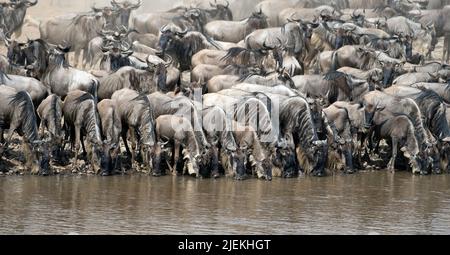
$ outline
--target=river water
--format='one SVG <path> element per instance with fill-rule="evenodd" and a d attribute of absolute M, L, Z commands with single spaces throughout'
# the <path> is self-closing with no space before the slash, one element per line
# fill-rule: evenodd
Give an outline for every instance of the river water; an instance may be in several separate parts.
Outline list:
<path fill-rule="evenodd" d="M 320 178 L 275 179 L 271 182 L 257 180 L 235 181 L 224 178 L 218 180 L 168 176 L 159 178 L 144 176 L 119 176 L 103 178 L 94 176 L 70 176 L 36 177 L 30 176 L 0 177 L 0 234 L 276 234 L 450 234 L 450 175 L 414 176 L 405 172 L 389 173 L 385 171 L 377 171 Z"/>

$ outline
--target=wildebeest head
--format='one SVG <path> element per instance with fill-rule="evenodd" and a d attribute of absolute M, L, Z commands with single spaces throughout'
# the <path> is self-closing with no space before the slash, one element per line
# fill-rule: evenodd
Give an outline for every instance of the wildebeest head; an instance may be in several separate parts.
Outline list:
<path fill-rule="evenodd" d="M 162 52 L 162 55 L 164 55 L 166 50 L 171 47 L 174 41 L 185 36 L 187 34 L 188 30 L 181 31 L 180 27 L 175 26 L 171 26 L 165 25 L 160 30 L 161 33 L 159 41 L 159 46 Z"/>
<path fill-rule="evenodd" d="M 14 40 L 11 41 L 9 38 L 5 38 L 5 44 L 8 48 L 7 52 L 7 56 L 10 63 L 11 64 L 15 65 L 24 66 L 26 63 L 26 57 L 24 49 L 26 45 L 26 43 L 21 43 Z"/>
<path fill-rule="evenodd" d="M 365 8 L 362 13 L 358 13 L 356 12 L 358 11 L 354 10 L 351 16 L 351 18 L 354 24 L 360 27 L 363 27 L 365 22 Z"/>
<path fill-rule="evenodd" d="M 94 6 L 91 7 L 92 11 L 97 15 L 95 16 L 99 18 L 103 17 L 105 20 L 105 26 L 111 29 L 115 29 L 117 26 L 117 19 L 119 15 L 119 12 L 116 10 L 112 8 L 107 6 L 102 8 L 98 8 Z"/>
<path fill-rule="evenodd" d="M 28 166 L 31 168 L 31 172 L 34 173 L 45 176 L 50 175 L 50 160 L 48 148 L 44 141 L 39 140 L 29 143 L 25 143 L 24 146 L 25 153 L 30 160 L 28 161 L 30 165 Z"/>
<path fill-rule="evenodd" d="M 248 19 L 247 23 L 249 28 L 256 30 L 256 29 L 260 29 L 267 28 L 268 26 L 267 16 L 261 11 L 263 10 L 259 10 L 259 12 L 253 12 L 251 16 Z"/>
<path fill-rule="evenodd" d="M 138 0 L 137 3 L 133 3 L 128 1 L 120 2 L 116 2 L 115 0 L 111 0 L 111 4 L 115 9 L 118 13 L 119 24 L 128 28 L 130 16 L 132 11 L 137 9 L 141 6 L 142 2 L 141 0 Z"/>
<path fill-rule="evenodd" d="M 382 68 L 383 74 L 383 80 L 382 84 L 384 88 L 388 87 L 388 86 L 392 85 L 394 78 L 399 74 L 400 74 L 402 69 L 401 64 L 397 63 L 380 61 L 380 64 Z"/>
<path fill-rule="evenodd" d="M 229 3 L 228 1 L 224 1 L 226 2 L 226 5 L 218 3 L 217 4 L 217 0 L 214 1 L 216 2 L 212 3 L 210 1 L 210 6 L 216 9 L 211 10 L 207 10 L 207 14 L 209 14 L 210 18 L 216 19 L 219 20 L 233 20 L 233 18 L 231 10 L 229 8 Z"/>
<path fill-rule="evenodd" d="M 364 107 L 364 128 L 366 129 L 370 129 L 374 124 L 374 119 L 376 114 L 384 110 L 385 108 L 384 106 L 380 106 L 379 102 L 375 104 L 371 102 L 369 102 L 365 100 L 363 105 Z"/>
<path fill-rule="evenodd" d="M 110 61 L 109 66 L 110 64 L 110 70 L 114 72 L 125 66 L 131 66 L 131 63 L 129 58 L 133 53 L 132 49 L 131 51 L 131 46 L 125 47 L 126 45 L 112 45 L 108 47 L 102 47 L 103 55 L 104 53 L 104 58 L 102 62 L 108 58 L 106 58 L 108 55 Z M 106 64 L 108 63 L 103 63 Z"/>
<path fill-rule="evenodd" d="M 148 70 L 154 74 L 157 79 L 156 83 L 159 90 L 163 92 L 168 92 L 167 89 L 166 85 L 167 73 L 167 68 L 171 65 L 173 61 L 171 57 L 169 55 L 168 57 L 168 61 L 165 61 L 155 56 L 149 56 L 146 61 L 147 61 Z"/>
<path fill-rule="evenodd" d="M 241 180 L 245 179 L 246 173 L 246 168 L 245 166 L 247 162 L 246 161 L 246 152 L 247 148 L 245 147 L 238 147 L 235 152 L 231 152 L 230 159 L 231 168 L 235 176 L 236 181 L 237 180 Z"/>

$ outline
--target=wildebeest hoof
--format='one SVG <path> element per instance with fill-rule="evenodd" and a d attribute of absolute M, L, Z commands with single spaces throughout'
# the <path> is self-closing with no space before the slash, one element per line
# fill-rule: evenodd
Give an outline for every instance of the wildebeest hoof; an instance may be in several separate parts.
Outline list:
<path fill-rule="evenodd" d="M 433 174 L 442 174 L 442 173 L 441 169 L 433 169 Z"/>
<path fill-rule="evenodd" d="M 353 174 L 354 172 L 354 170 L 352 169 L 346 169 L 345 172 L 347 174 Z"/>
<path fill-rule="evenodd" d="M 237 176 L 236 175 L 235 180 L 240 181 L 244 180 L 245 179 L 244 176 Z"/>
<path fill-rule="evenodd" d="M 420 173 L 420 175 L 428 175 L 428 172 L 424 170 L 421 170 Z"/>
<path fill-rule="evenodd" d="M 152 175 L 154 177 L 160 177 L 161 175 L 161 173 L 155 172 L 153 172 Z"/>
<path fill-rule="evenodd" d="M 102 171 L 101 174 L 101 176 L 112 176 L 112 173 L 108 171 Z"/>
<path fill-rule="evenodd" d="M 314 171 L 313 174 L 313 176 L 318 177 L 324 177 L 325 175 L 324 171 Z"/>
<path fill-rule="evenodd" d="M 220 177 L 220 174 L 217 172 L 213 172 L 212 174 L 212 178 L 216 179 Z"/>

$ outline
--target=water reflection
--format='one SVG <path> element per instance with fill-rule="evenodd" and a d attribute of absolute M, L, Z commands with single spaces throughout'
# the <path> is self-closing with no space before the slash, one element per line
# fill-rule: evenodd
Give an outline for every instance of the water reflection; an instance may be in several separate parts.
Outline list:
<path fill-rule="evenodd" d="M 383 171 L 363 173 L 347 176 L 336 176 L 324 178 L 277 179 L 270 182 L 251 180 L 240 182 L 225 179 L 213 180 L 201 180 L 168 176 L 159 179 L 146 176 L 120 176 L 108 178 L 59 176 L 46 178 L 29 176 L 23 177 L 0 177 L 0 234 L 7 234 L 377 234 L 415 234 L 419 233 L 450 234 L 450 179 L 449 175 L 433 176 L 413 176 L 409 173 L 388 173 Z"/>

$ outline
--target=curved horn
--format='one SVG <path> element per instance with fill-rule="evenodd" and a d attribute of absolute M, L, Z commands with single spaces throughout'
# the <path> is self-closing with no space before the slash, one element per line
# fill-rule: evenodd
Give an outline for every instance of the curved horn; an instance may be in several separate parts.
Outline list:
<path fill-rule="evenodd" d="M 214 8 L 218 6 L 214 4 L 210 2 L 209 1 L 210 6 Z"/>
<path fill-rule="evenodd" d="M 351 16 L 354 18 L 354 17 L 358 17 L 354 14 L 356 13 L 356 9 L 354 9 Z"/>
<path fill-rule="evenodd" d="M 181 37 L 182 37 L 187 34 L 188 30 L 188 29 L 183 30 L 185 31 L 180 32 L 176 32 L 177 35 Z"/>
<path fill-rule="evenodd" d="M 132 9 L 137 9 L 142 5 L 142 1 L 140 0 L 138 0 L 138 2 L 130 7 Z"/>
<path fill-rule="evenodd" d="M 35 0 L 35 2 L 27 1 L 26 2 L 27 6 L 32 7 L 30 6 L 35 6 L 38 2 L 38 0 Z"/>
<path fill-rule="evenodd" d="M 160 32 L 163 33 L 167 32 L 168 29 L 165 28 L 167 28 L 167 24 L 165 25 L 164 26 L 160 28 Z"/>
<path fill-rule="evenodd" d="M 115 7 L 119 7 L 119 3 L 118 3 L 114 0 L 112 0 L 111 3 L 111 5 Z"/>
<path fill-rule="evenodd" d="M 164 62 L 165 67 L 167 68 L 172 64 L 173 60 L 173 58 L 169 55 L 167 55 L 168 60 Z"/>
<path fill-rule="evenodd" d="M 226 8 L 230 7 L 229 6 L 229 2 L 226 0 L 226 4 L 227 3 L 225 7 Z"/>

